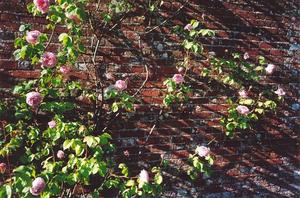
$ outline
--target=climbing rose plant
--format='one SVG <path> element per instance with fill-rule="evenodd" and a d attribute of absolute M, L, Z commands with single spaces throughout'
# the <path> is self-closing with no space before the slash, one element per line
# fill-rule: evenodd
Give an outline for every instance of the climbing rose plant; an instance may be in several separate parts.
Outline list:
<path fill-rule="evenodd" d="M 15 99 L 12 103 L 0 103 L 0 116 L 10 121 L 1 134 L 0 151 L 1 160 L 0 165 L 0 174 L 3 178 L 3 184 L 0 188 L 0 197 L 68 197 L 87 193 L 94 197 L 99 197 L 104 190 L 111 189 L 118 189 L 122 197 L 156 197 L 163 191 L 163 171 L 165 166 L 150 167 L 141 169 L 139 173 L 131 173 L 126 165 L 115 160 L 116 146 L 112 143 L 113 138 L 105 126 L 97 120 L 102 117 L 134 111 L 135 104 L 138 100 L 138 92 L 132 95 L 128 91 L 128 79 L 117 79 L 112 85 L 101 81 L 96 82 L 96 90 L 83 85 L 81 81 L 69 78 L 80 55 L 86 51 L 83 41 L 83 25 L 90 21 L 92 25 L 90 13 L 86 12 L 87 0 L 35 0 L 26 7 L 35 16 L 45 16 L 48 21 L 47 29 L 53 33 L 49 36 L 42 30 L 33 29 L 30 24 L 24 24 L 20 26 L 20 37 L 15 40 L 15 50 L 14 55 L 16 60 L 26 60 L 41 68 L 40 78 L 25 81 L 14 87 L 13 92 Z M 210 66 L 202 69 L 201 75 L 211 80 L 215 80 L 238 90 L 236 98 L 228 100 L 229 107 L 221 122 L 226 131 L 226 135 L 233 137 L 236 130 L 244 130 L 250 128 L 253 121 L 257 120 L 266 112 L 275 110 L 277 103 L 270 99 L 278 96 L 276 101 L 281 101 L 286 93 L 280 86 L 276 91 L 267 89 L 257 95 L 251 83 L 259 81 L 262 75 L 271 75 L 276 69 L 275 65 L 266 63 L 263 57 L 258 57 L 258 65 L 246 61 L 251 57 L 246 52 L 242 57 L 236 53 L 229 60 L 210 56 Z M 215 36 L 215 32 L 201 27 L 200 21 L 192 20 L 183 27 L 176 26 L 173 31 L 183 38 L 182 47 L 185 53 L 183 61 L 177 64 L 178 73 L 164 81 L 165 93 L 162 109 L 167 110 L 170 106 L 186 103 L 193 94 L 193 88 L 189 85 L 192 59 L 205 53 L 202 44 L 197 41 L 200 36 Z M 189 156 L 187 174 L 193 181 L 201 175 L 209 175 L 214 162 L 213 154 L 207 144 L 196 147 L 194 153 Z M 100 14 L 105 25 L 113 24 L 114 20 L 130 10 L 134 6 L 125 0 L 116 1 L 112 0 L 108 6 L 108 11 Z M 56 50 L 49 49 L 57 26 L 65 26 L 65 32 L 57 36 L 61 46 Z M 164 2 L 160 1 L 149 5 L 149 12 L 155 12 Z M 83 111 L 85 103 L 93 107 L 92 111 Z M 113 74 L 105 74 L 107 80 L 114 79 Z M 109 110 L 104 111 L 104 103 L 109 105 Z M 17 160 L 14 156 L 19 156 Z"/>

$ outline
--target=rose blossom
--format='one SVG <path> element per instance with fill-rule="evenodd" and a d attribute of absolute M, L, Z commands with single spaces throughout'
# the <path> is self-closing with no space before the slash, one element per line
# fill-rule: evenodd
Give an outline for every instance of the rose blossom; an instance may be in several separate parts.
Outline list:
<path fill-rule="evenodd" d="M 35 179 L 32 183 L 32 187 L 30 189 L 30 193 L 35 196 L 37 196 L 41 194 L 46 186 L 46 184 L 43 178 L 39 177 Z"/>
<path fill-rule="evenodd" d="M 239 105 L 239 107 L 238 105 L 236 109 L 238 112 L 239 113 L 242 115 L 246 115 L 249 114 L 250 111 L 248 107 L 243 105 Z"/>
<path fill-rule="evenodd" d="M 246 53 L 248 52 L 244 53 L 243 57 L 245 61 L 246 60 L 250 58 L 250 57 L 248 53 Z"/>
<path fill-rule="evenodd" d="M 142 169 L 139 175 L 139 179 L 140 183 L 148 183 L 149 181 L 149 175 L 147 171 L 143 169 L 143 171 Z"/>
<path fill-rule="evenodd" d="M 31 44 L 34 45 L 38 43 L 38 39 L 41 34 L 42 33 L 37 30 L 34 30 L 32 31 L 27 32 L 26 37 L 26 41 Z"/>
<path fill-rule="evenodd" d="M 45 13 L 49 10 L 50 3 L 49 0 L 35 0 L 33 1 L 35 5 L 40 12 L 44 14 Z"/>
<path fill-rule="evenodd" d="M 278 88 L 274 93 L 278 95 L 278 96 L 282 96 L 286 95 L 286 93 L 282 88 Z"/>
<path fill-rule="evenodd" d="M 175 74 L 172 79 L 176 84 L 179 84 L 184 82 L 184 77 L 180 74 Z"/>
<path fill-rule="evenodd" d="M 209 155 L 210 151 L 211 150 L 207 147 L 203 146 L 197 146 L 196 151 L 195 149 L 195 153 L 199 155 L 201 157 L 205 157 Z"/>
<path fill-rule="evenodd" d="M 0 172 L 1 174 L 5 173 L 7 165 L 5 164 L 7 163 L 0 163 Z"/>
<path fill-rule="evenodd" d="M 70 73 L 71 69 L 70 67 L 66 66 L 62 66 L 61 68 L 60 66 L 60 71 L 62 74 L 66 74 Z"/>
<path fill-rule="evenodd" d="M 56 56 L 54 53 L 50 52 L 45 52 L 42 58 L 42 65 L 48 67 L 52 68 L 53 67 L 54 67 L 57 61 Z"/>
<path fill-rule="evenodd" d="M 187 24 L 184 28 L 184 30 L 190 31 L 193 30 L 193 26 L 191 24 Z"/>
<path fill-rule="evenodd" d="M 56 122 L 53 120 L 49 122 L 48 123 L 49 128 L 54 128 L 56 126 Z"/>
<path fill-rule="evenodd" d="M 275 67 L 276 68 L 274 64 L 268 64 L 266 68 L 265 69 L 265 70 L 267 74 L 271 74 L 275 71 Z"/>
<path fill-rule="evenodd" d="M 121 91 L 125 90 L 127 88 L 127 84 L 126 81 L 121 80 L 117 80 L 119 81 L 116 81 L 115 86 L 114 84 L 115 88 L 116 88 Z"/>
<path fill-rule="evenodd" d="M 64 151 L 60 150 L 57 152 L 57 158 L 62 160 L 63 158 L 64 160 L 65 155 Z"/>
<path fill-rule="evenodd" d="M 38 92 L 30 92 L 26 94 L 26 102 L 29 106 L 34 107 L 38 106 L 38 104 L 39 106 L 42 100 L 42 97 L 40 93 Z"/>
<path fill-rule="evenodd" d="M 247 98 L 248 94 L 246 90 L 240 90 L 238 93 L 241 98 Z"/>

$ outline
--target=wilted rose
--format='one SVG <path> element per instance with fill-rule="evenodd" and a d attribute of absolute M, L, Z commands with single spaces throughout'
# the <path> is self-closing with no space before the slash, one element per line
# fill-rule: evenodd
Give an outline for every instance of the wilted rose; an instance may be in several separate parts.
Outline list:
<path fill-rule="evenodd" d="M 246 60 L 250 58 L 250 57 L 248 53 L 246 53 L 248 52 L 244 53 L 243 57 L 245 61 Z"/>
<path fill-rule="evenodd" d="M 72 12 L 70 13 L 66 13 L 66 17 L 72 20 L 76 23 L 80 23 L 81 21 L 78 15 L 78 14 Z"/>

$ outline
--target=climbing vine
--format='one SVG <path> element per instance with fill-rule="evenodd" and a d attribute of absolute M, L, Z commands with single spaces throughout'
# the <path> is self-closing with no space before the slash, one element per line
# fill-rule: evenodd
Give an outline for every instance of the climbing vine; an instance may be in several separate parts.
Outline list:
<path fill-rule="evenodd" d="M 87 11 L 88 0 L 58 0 L 54 2 L 47 0 L 35 0 L 27 6 L 29 12 L 35 16 L 45 16 L 48 21 L 47 29 L 41 30 L 33 29 L 31 24 L 22 24 L 19 29 L 20 35 L 15 41 L 15 49 L 14 56 L 16 60 L 28 60 L 32 65 L 42 68 L 38 79 L 25 81 L 14 87 L 12 92 L 15 97 L 14 101 L 0 103 L 0 116 L 10 121 L 1 133 L 0 150 L 1 161 L 0 166 L 0 174 L 4 180 L 0 190 L 1 197 L 26 197 L 39 196 L 44 198 L 51 197 L 70 197 L 80 194 L 88 193 L 97 198 L 105 189 L 118 189 L 122 197 L 156 197 L 163 191 L 163 173 L 164 165 L 141 170 L 138 174 L 130 171 L 126 164 L 115 159 L 116 147 L 113 143 L 113 138 L 107 129 L 109 124 L 117 119 L 119 114 L 134 111 L 134 105 L 137 101 L 139 92 L 147 81 L 148 76 L 138 91 L 132 95 L 127 89 L 128 79 L 119 79 L 112 83 L 105 82 L 97 77 L 103 75 L 94 68 L 96 79 L 95 86 L 91 88 L 87 86 L 81 81 L 70 78 L 71 73 L 75 71 L 75 66 L 81 55 L 86 53 L 87 49 L 83 41 L 83 27 L 88 24 L 98 39 L 92 58 L 93 64 L 96 68 L 95 58 L 99 42 L 99 32 L 95 29 L 93 15 Z M 209 58 L 210 67 L 202 67 L 201 75 L 206 78 L 218 81 L 237 90 L 237 97 L 228 100 L 229 107 L 226 115 L 222 118 L 221 123 L 230 137 L 234 137 L 234 132 L 251 128 L 251 123 L 259 119 L 267 112 L 275 110 L 278 101 L 282 100 L 285 93 L 282 87 L 275 91 L 269 89 L 261 90 L 257 95 L 252 84 L 259 81 L 262 75 L 274 73 L 275 66 L 267 63 L 263 57 L 259 57 L 256 64 L 248 62 L 249 54 L 241 56 L 235 52 L 229 60 L 213 56 Z M 173 30 L 183 38 L 182 47 L 184 54 L 183 61 L 177 64 L 178 73 L 163 82 L 165 95 L 163 100 L 164 110 L 173 105 L 187 102 L 193 94 L 193 89 L 188 80 L 191 72 L 191 62 L 194 57 L 205 55 L 203 46 L 199 41 L 199 37 L 215 37 L 215 32 L 201 26 L 200 22 L 195 19 L 182 27 L 176 26 Z M 209 175 L 214 162 L 213 154 L 207 145 L 197 147 L 193 155 L 188 158 L 189 167 L 187 174 L 193 181 L 201 174 Z M 115 28 L 124 19 L 124 15 L 135 6 L 127 0 L 112 0 L 108 5 L 108 10 L 100 13 L 103 29 L 110 31 Z M 60 46 L 56 51 L 49 46 L 54 42 L 55 32 L 58 27 L 63 27 L 64 32 L 57 36 Z M 164 1 L 150 1 L 147 7 L 151 13 L 157 11 Z M 103 117 L 110 117 L 110 122 L 105 123 Z M 110 109 L 105 109 L 104 104 L 108 104 Z M 94 10 L 99 11 L 99 3 Z M 271 99 L 278 95 L 276 100 Z M 109 75 L 105 77 L 110 80 Z M 89 108 L 85 109 L 87 103 Z M 51 32 L 49 36 L 46 32 Z M 18 155 L 18 159 L 13 158 Z"/>

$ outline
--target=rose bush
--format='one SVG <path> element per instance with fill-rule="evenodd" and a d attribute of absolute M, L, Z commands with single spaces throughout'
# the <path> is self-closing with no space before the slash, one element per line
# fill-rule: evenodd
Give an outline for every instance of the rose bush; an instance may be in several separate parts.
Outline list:
<path fill-rule="evenodd" d="M 92 58 L 96 74 L 100 76 L 94 87 L 83 86 L 82 82 L 69 78 L 80 55 L 85 53 L 83 34 L 83 26 L 86 21 L 92 24 L 92 19 L 86 11 L 87 1 L 83 0 L 35 0 L 28 5 L 29 12 L 36 16 L 46 15 L 49 23 L 46 27 L 54 33 L 56 26 L 64 26 L 66 32 L 60 34 L 57 38 L 61 46 L 55 51 L 50 52 L 48 48 L 53 36 L 48 37 L 43 30 L 32 30 L 31 25 L 25 24 L 20 26 L 20 37 L 15 40 L 16 51 L 14 53 L 16 60 L 29 60 L 32 64 L 37 66 L 42 65 L 39 79 L 25 81 L 14 87 L 12 92 L 16 98 L 9 108 L 4 104 L 0 103 L 0 117 L 7 112 L 11 122 L 5 126 L 5 136 L 1 144 L 0 155 L 3 159 L 8 159 L 17 154 L 20 155 L 20 159 L 0 163 L 0 172 L 3 176 L 4 182 L 0 189 L 1 197 L 25 197 L 39 196 L 44 198 L 51 197 L 62 197 L 69 193 L 74 197 L 79 188 L 85 194 L 89 194 L 94 197 L 99 197 L 104 190 L 111 189 L 118 189 L 122 197 L 157 197 L 163 189 L 163 167 L 144 168 L 138 173 L 131 173 L 126 165 L 115 160 L 116 147 L 112 142 L 112 137 L 107 130 L 109 124 L 105 123 L 103 117 L 116 116 L 124 112 L 130 112 L 138 109 L 137 96 L 147 81 L 133 95 L 127 87 L 132 85 L 129 79 L 115 81 L 115 76 L 111 73 L 98 73 L 94 59 L 97 52 L 97 46 Z M 236 130 L 245 130 L 250 128 L 252 122 L 257 120 L 267 111 L 275 110 L 277 103 L 270 98 L 277 96 L 279 102 L 286 93 L 281 87 L 273 92 L 267 89 L 257 93 L 253 91 L 252 82 L 258 82 L 263 74 L 272 74 L 275 70 L 275 66 L 271 64 L 266 65 L 264 57 L 258 57 L 258 65 L 247 62 L 251 56 L 246 52 L 242 57 L 235 52 L 230 60 L 213 56 L 208 57 L 210 66 L 201 68 L 202 77 L 209 78 L 230 86 L 236 90 L 237 97 L 228 100 L 229 107 L 221 122 L 229 136 L 233 137 Z M 186 103 L 193 93 L 192 86 L 188 84 L 192 78 L 192 59 L 204 55 L 203 45 L 197 41 L 202 36 L 214 36 L 216 32 L 201 27 L 200 21 L 193 20 L 183 27 L 175 27 L 174 31 L 183 39 L 182 46 L 184 53 L 183 60 L 177 64 L 178 73 L 164 81 L 165 91 L 162 110 L 170 110 L 169 106 Z M 214 161 L 213 153 L 208 146 L 198 146 L 188 159 L 189 165 L 187 174 L 193 181 L 203 175 L 209 175 Z M 128 12 L 133 7 L 128 1 L 110 1 L 107 12 L 103 12 L 101 16 L 106 27 L 122 14 Z M 150 5 L 152 13 L 159 4 Z M 92 110 L 82 111 L 88 105 Z"/>

